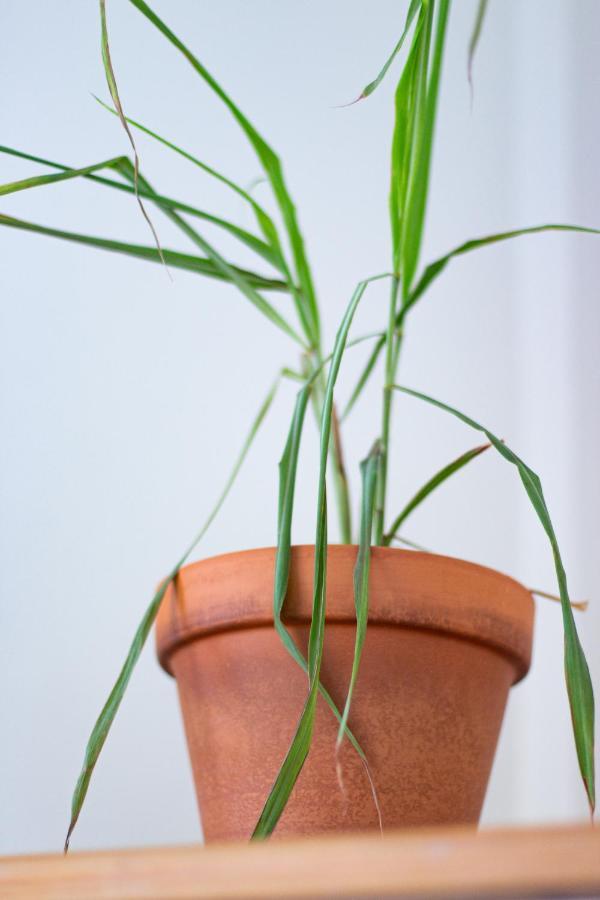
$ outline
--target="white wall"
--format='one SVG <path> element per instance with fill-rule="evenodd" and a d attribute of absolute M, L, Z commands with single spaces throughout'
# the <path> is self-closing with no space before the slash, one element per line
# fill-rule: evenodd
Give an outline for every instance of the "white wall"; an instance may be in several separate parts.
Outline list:
<path fill-rule="evenodd" d="M 216 497 L 255 410 L 279 365 L 294 362 L 294 348 L 230 289 L 177 271 L 172 284 L 160 267 L 3 229 L 0 262 L 2 292 L 0 341 L 2 441 L 0 445 L 3 740 L 0 745 L 0 852 L 55 850 L 61 843 L 86 738 L 154 585 L 175 560 Z M 573 595 L 597 599 L 580 624 L 597 687 L 600 679 L 598 660 L 600 577 L 597 518 L 600 375 L 598 364 L 597 246 L 593 238 L 549 235 L 487 250 L 452 264 L 411 319 L 401 375 L 404 382 L 446 399 L 493 426 L 540 472 L 564 551 Z M 182 35 L 278 148 L 296 199 L 317 279 L 328 343 L 356 280 L 388 268 L 387 190 L 392 80 L 365 104 L 338 110 L 376 72 L 399 30 L 405 6 L 392 0 L 315 2 L 154 0 L 158 12 Z M 492 3 L 475 67 L 475 102 L 471 113 L 464 59 L 475 3 L 461 0 L 452 10 L 424 261 L 477 234 L 548 220 L 599 224 L 597 161 L 600 12 L 592 0 Z M 107 96 L 100 63 L 96 5 L 67 0 L 34 5 L 4 0 L 0 48 L 1 142 L 69 164 L 86 165 L 128 150 L 117 122 L 96 105 L 89 92 Z M 200 833 L 174 687 L 147 649 L 98 767 L 74 843 L 78 848 L 197 840 Z M 533 672 L 512 698 L 483 819 L 487 824 L 559 820 L 585 817 L 563 691 L 559 608 L 540 603 Z M 245 184 L 259 171 L 236 126 L 180 58 L 128 4 L 111 0 L 109 10 L 114 62 L 126 110 Z M 415 515 L 409 534 L 429 547 L 495 566 L 534 586 L 554 588 L 550 552 L 514 473 L 488 453 Z M 294 393 L 286 387 L 254 450 L 245 472 L 200 554 L 274 543 L 276 468 Z M 132 201 L 84 183 L 68 183 L 5 198 L 1 212 L 61 227 L 148 243 L 147 229 Z M 407 399 L 396 404 L 391 509 L 438 467 L 475 441 L 464 428 Z M 140 137 L 143 169 L 161 191 L 250 224 L 241 203 L 183 162 Z M 345 431 L 356 495 L 357 467 L 377 428 L 380 393 L 373 385 Z M 295 530 L 297 541 L 311 541 L 314 518 L 315 436 L 307 439 Z M 386 288 L 374 286 L 357 318 L 356 333 L 380 327 L 385 315 Z M 39 171 L 35 166 L 1 157 L 2 183 Z M 365 350 L 356 350 L 343 369 L 340 397 L 346 396 Z M 185 246 L 168 223 L 155 216 L 164 246 Z"/>

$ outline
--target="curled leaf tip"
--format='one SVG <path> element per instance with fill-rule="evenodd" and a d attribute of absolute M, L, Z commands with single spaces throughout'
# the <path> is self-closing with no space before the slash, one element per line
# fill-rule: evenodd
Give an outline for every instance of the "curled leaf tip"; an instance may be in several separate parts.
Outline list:
<path fill-rule="evenodd" d="M 370 787 L 372 797 L 377 817 L 380 836 L 383 836 L 384 831 L 382 813 L 377 790 L 366 758 L 362 760 Z"/>
<path fill-rule="evenodd" d="M 355 103 L 371 95 L 376 90 L 383 80 L 397 55 L 400 51 L 414 19 L 422 6 L 427 6 L 426 0 L 411 0 L 408 10 L 403 30 L 400 38 L 375 79 L 366 85 L 357 99 L 353 102 Z"/>
<path fill-rule="evenodd" d="M 347 791 L 343 776 L 343 772 L 341 762 L 339 758 L 340 741 L 336 741 L 335 753 L 336 765 L 336 776 L 339 790 L 342 796 L 344 803 L 344 811 L 347 811 L 348 801 Z"/>
<path fill-rule="evenodd" d="M 364 92 L 353 100 L 346 103 L 334 105 L 332 108 L 337 109 L 341 109 L 350 107 L 356 104 L 367 96 Z"/>
<path fill-rule="evenodd" d="M 102 57 L 107 84 L 116 113 L 132 148 L 134 157 L 134 187 L 136 199 L 141 212 L 148 225 L 153 237 L 158 254 L 170 280 L 174 280 L 166 263 L 156 229 L 139 194 L 139 159 L 136 145 L 121 103 L 110 52 L 106 14 L 106 0 L 100 0 L 101 36 L 101 45 Z"/>
<path fill-rule="evenodd" d="M 535 596 L 553 601 L 557 603 L 561 603 L 561 600 L 560 596 L 541 590 L 533 588 L 528 591 L 534 596 Z M 587 611 L 589 604 L 589 600 L 583 600 L 581 601 L 570 601 L 571 608 L 580 611 Z"/>
<path fill-rule="evenodd" d="M 66 856 L 70 847 L 70 839 L 75 826 L 75 822 L 71 821 L 67 833 L 64 844 L 63 852 Z"/>
<path fill-rule="evenodd" d="M 470 92 L 470 101 L 472 109 L 474 96 L 473 83 L 473 64 L 475 55 L 480 38 L 488 3 L 488 0 L 479 0 L 476 16 L 469 44 L 467 64 L 467 74 Z"/>

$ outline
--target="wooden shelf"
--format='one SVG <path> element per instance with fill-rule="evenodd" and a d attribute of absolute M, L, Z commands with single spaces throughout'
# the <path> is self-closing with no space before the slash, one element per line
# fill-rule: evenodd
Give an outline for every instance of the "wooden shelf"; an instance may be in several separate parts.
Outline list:
<path fill-rule="evenodd" d="M 580 826 L 537 829 L 488 830 L 476 834 L 471 830 L 419 830 L 378 835 L 362 835 L 249 844 L 231 844 L 118 851 L 7 857 L 0 859 L 0 896 L 5 900 L 109 900 L 182 900 L 214 898 L 221 900 L 304 898 L 395 898 L 401 900 L 427 898 L 485 898 L 600 897 L 600 828 Z"/>

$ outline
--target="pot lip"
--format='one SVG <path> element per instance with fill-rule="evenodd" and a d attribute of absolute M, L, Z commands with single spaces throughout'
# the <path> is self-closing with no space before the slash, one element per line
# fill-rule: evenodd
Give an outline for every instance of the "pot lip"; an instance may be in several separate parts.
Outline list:
<path fill-rule="evenodd" d="M 504 581 L 510 582 L 531 596 L 532 592 L 513 577 L 494 568 L 458 557 L 423 550 L 409 549 L 398 547 L 371 545 L 371 557 L 387 555 L 397 557 L 425 559 L 429 561 L 442 560 L 470 570 L 479 570 Z M 275 554 L 277 549 L 276 545 L 264 545 L 259 547 L 230 551 L 209 556 L 184 565 L 180 568 L 180 573 L 190 572 L 204 566 L 209 563 L 241 557 L 247 557 L 270 553 Z M 356 554 L 358 550 L 358 544 L 328 543 L 327 547 L 328 557 L 332 552 L 336 554 L 351 551 Z M 315 545 L 309 543 L 291 544 L 291 554 L 302 552 L 313 554 Z"/>
<path fill-rule="evenodd" d="M 369 623 L 374 624 L 437 631 L 491 646 L 510 658 L 514 665 L 516 682 L 525 676 L 530 666 L 534 608 L 531 592 L 516 580 L 494 569 L 454 557 L 406 549 L 374 546 L 371 551 Z M 224 631 L 273 625 L 272 595 L 276 546 L 223 553 L 182 566 L 174 585 L 169 586 L 158 613 L 156 625 L 157 654 L 162 667 L 172 675 L 171 657 L 183 644 Z M 355 624 L 356 618 L 352 586 L 352 572 L 358 548 L 356 544 L 328 544 L 327 622 Z M 292 560 L 284 620 L 290 623 L 306 622 L 311 615 L 314 544 L 298 544 L 291 547 Z"/>

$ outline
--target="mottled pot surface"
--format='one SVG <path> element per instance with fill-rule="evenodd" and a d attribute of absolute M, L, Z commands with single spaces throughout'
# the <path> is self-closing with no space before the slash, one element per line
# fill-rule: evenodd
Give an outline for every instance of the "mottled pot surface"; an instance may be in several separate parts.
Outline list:
<path fill-rule="evenodd" d="M 478 823 L 509 687 L 527 673 L 531 654 L 533 603 L 530 593 L 516 581 L 488 568 L 443 556 L 388 548 L 372 548 L 369 623 L 349 724 L 366 753 L 385 827 Z M 216 556 L 183 568 L 164 601 L 157 620 L 157 649 L 162 666 L 176 677 L 206 840 L 249 837 L 294 733 L 307 691 L 307 677 L 287 654 L 272 626 L 274 547 Z M 377 816 L 365 768 L 346 741 L 341 753 L 343 792 L 336 776 L 335 741 L 338 726 L 329 708 L 320 700 L 311 752 L 274 835 L 308 834 L 377 827 Z M 340 709 L 343 705 L 352 663 L 355 634 L 355 614 L 352 579 L 357 547 L 341 545 L 328 547 L 327 621 L 322 680 Z M 284 618 L 298 644 L 305 652 L 311 611 L 314 547 L 294 546 Z"/>

